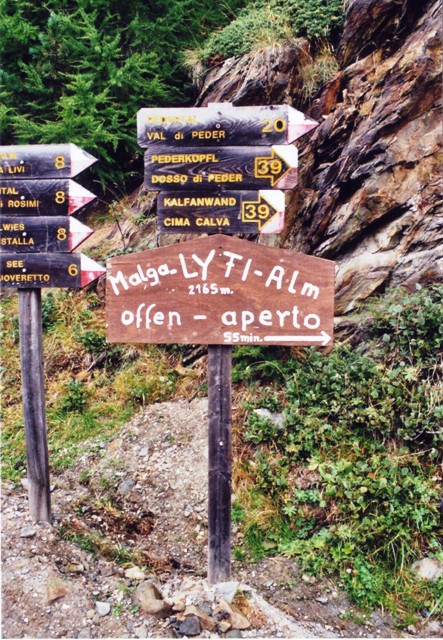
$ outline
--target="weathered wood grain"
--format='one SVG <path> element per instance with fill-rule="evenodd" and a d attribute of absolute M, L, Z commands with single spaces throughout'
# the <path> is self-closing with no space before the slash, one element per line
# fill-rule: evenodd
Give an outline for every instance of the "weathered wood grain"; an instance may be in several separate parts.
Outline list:
<path fill-rule="evenodd" d="M 202 149 L 188 148 L 179 149 L 163 147 L 149 149 L 145 154 L 145 184 L 147 189 L 157 191 L 208 189 L 241 190 L 248 189 L 292 189 L 297 185 L 298 169 L 297 149 L 291 145 L 275 145 L 271 147 L 210 147 Z"/>
<path fill-rule="evenodd" d="M 256 344 L 325 345 L 332 341 L 334 308 L 334 263 L 329 261 L 281 249 L 277 249 L 218 234 L 197 240 L 134 254 L 117 256 L 107 262 L 107 337 L 110 342 L 172 343 L 192 344 Z"/>
<path fill-rule="evenodd" d="M 218 345 L 208 347 L 208 449 L 209 457 L 208 480 L 208 580 L 212 584 L 229 580 L 231 572 L 231 430 L 231 375 L 232 347 Z"/>
<path fill-rule="evenodd" d="M 19 292 L 19 321 L 23 403 L 26 442 L 27 472 L 29 499 L 29 505 L 31 516 L 37 521 L 51 522 L 50 488 L 44 387 L 42 333 L 41 302 L 41 291 L 37 289 L 24 289 Z"/>
<path fill-rule="evenodd" d="M 315 127 L 317 123 L 289 105 L 268 105 L 241 107 L 234 106 L 229 103 L 217 103 L 207 107 L 191 108 L 142 108 L 137 115 L 137 127 L 138 143 L 142 148 L 162 144 L 179 147 L 226 146 L 260 146 L 276 144 L 289 144 Z"/>

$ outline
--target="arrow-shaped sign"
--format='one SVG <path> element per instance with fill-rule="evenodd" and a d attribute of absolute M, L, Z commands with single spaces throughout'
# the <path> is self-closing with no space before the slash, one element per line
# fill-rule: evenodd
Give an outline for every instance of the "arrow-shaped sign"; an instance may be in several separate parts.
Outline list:
<path fill-rule="evenodd" d="M 30 253 L 18 255 L 14 253 L 0 252 L 0 287 L 27 288 L 82 288 L 105 273 L 105 268 L 83 254 L 55 253 Z"/>
<path fill-rule="evenodd" d="M 196 193 L 170 192 L 160 192 L 157 201 L 157 208 L 159 229 L 165 233 L 245 233 L 280 233 L 284 226 L 285 197 L 283 192 L 278 190 L 261 190 L 257 191 L 201 192 Z"/>
<path fill-rule="evenodd" d="M 28 252 L 32 253 L 41 252 L 69 252 L 78 246 L 93 233 L 93 230 L 75 219 L 64 216 L 38 217 L 26 217 L 19 221 L 16 217 L 8 217 L 0 216 L 0 249 L 20 253 Z"/>
<path fill-rule="evenodd" d="M 74 181 L 67 179 L 56 180 L 52 179 L 44 180 L 39 179 L 21 180 L 5 180 L 0 182 L 0 215 L 35 216 L 70 215 L 96 198 L 95 195 Z"/>
<path fill-rule="evenodd" d="M 249 189 L 264 189 L 271 187 L 277 189 L 293 189 L 297 183 L 297 149 L 292 145 L 275 145 L 271 147 L 228 147 L 197 149 L 181 149 L 167 148 L 153 151 L 149 149 L 145 154 L 145 181 L 147 190 L 168 190 L 172 188 L 182 190 L 195 190 L 196 187 L 230 190 Z"/>
<path fill-rule="evenodd" d="M 320 335 L 303 336 L 291 335 L 284 335 L 264 336 L 263 339 L 264 342 L 273 343 L 276 341 L 281 341 L 282 343 L 309 344 L 309 345 L 318 343 L 322 346 L 327 346 L 333 338 L 327 332 L 321 331 Z"/>
<path fill-rule="evenodd" d="M 31 145 L 18 145 L 0 146 L 0 180 L 39 178 L 68 178 L 73 177 L 97 161 L 94 157 L 74 144 L 68 143 L 66 144 Z"/>
<path fill-rule="evenodd" d="M 138 144 L 142 147 L 148 147 L 161 145 L 186 147 L 219 146 L 261 146 L 277 144 L 290 144 L 319 124 L 288 105 L 236 107 L 229 103 L 212 103 L 208 107 L 192 108 L 143 108 L 138 112 L 137 121 Z"/>

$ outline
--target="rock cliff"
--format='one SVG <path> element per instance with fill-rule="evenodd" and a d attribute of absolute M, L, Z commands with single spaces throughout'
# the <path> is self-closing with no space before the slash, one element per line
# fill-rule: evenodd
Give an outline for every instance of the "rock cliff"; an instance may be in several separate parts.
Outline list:
<path fill-rule="evenodd" d="M 246 105 L 288 102 L 319 121 L 319 127 L 298 142 L 300 158 L 299 188 L 288 195 L 286 233 L 273 239 L 274 244 L 335 260 L 337 264 L 336 311 L 338 317 L 348 313 L 372 294 L 401 284 L 409 288 L 443 280 L 443 219 L 441 195 L 442 126 L 441 111 L 441 30 L 442 0 L 418 3 L 411 0 L 351 0 L 347 6 L 344 29 L 337 50 L 337 71 L 310 100 L 305 98 L 303 68 L 310 56 L 309 45 L 304 40 L 270 47 L 258 54 L 229 59 L 207 74 L 197 104 L 228 101 L 238 105 Z"/>

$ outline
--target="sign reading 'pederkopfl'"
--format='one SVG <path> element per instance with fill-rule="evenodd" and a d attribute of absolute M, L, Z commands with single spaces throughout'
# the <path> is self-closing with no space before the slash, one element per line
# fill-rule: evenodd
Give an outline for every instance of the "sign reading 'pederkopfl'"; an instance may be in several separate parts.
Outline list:
<path fill-rule="evenodd" d="M 157 199 L 158 226 L 161 232 L 168 233 L 212 233 L 216 232 L 249 234 L 264 233 L 278 233 L 282 231 L 284 226 L 285 197 L 284 192 L 277 190 L 257 190 L 259 191 L 199 192 L 195 193 L 171 192 L 160 192 Z"/>
<path fill-rule="evenodd" d="M 195 190 L 197 186 L 208 189 L 240 190 L 247 189 L 292 189 L 297 185 L 298 150 L 292 145 L 275 145 L 271 147 L 215 147 L 198 150 L 194 149 L 185 149 L 164 148 L 148 149 L 145 154 L 145 183 L 148 190 Z"/>
<path fill-rule="evenodd" d="M 188 147 L 213 146 L 256 146 L 289 144 L 317 126 L 316 122 L 290 106 L 286 105 L 243 107 L 236 107 L 229 103 L 214 103 L 206 107 L 178 108 L 142 108 L 137 115 L 137 124 L 138 144 L 144 148 L 154 145 L 163 144 L 167 146 Z"/>
<path fill-rule="evenodd" d="M 113 258 L 107 262 L 107 339 L 111 342 L 233 344 L 255 343 L 297 345 L 328 345 L 333 336 L 334 262 L 285 250 L 272 248 L 221 235 L 214 235 L 202 239 L 130 255 L 124 255 Z"/>

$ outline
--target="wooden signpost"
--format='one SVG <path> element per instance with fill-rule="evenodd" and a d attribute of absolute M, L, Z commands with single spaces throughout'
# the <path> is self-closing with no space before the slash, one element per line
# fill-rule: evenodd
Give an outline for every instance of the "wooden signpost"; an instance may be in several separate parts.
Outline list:
<path fill-rule="evenodd" d="M 202 192 L 191 193 L 173 192 L 160 192 L 157 199 L 157 209 L 159 230 L 165 233 L 211 233 L 215 232 L 252 234 L 261 233 L 278 233 L 282 231 L 284 226 L 285 196 L 281 190 L 261 190 L 256 191 Z"/>
<path fill-rule="evenodd" d="M 72 144 L 56 145 L 32 145 L 0 146 L 0 287 L 18 288 L 19 311 L 20 347 L 30 513 L 36 521 L 51 521 L 51 509 L 44 387 L 41 301 L 41 289 L 53 287 L 81 288 L 102 275 L 106 270 L 85 255 L 69 253 L 93 232 L 69 215 L 95 198 L 93 194 L 69 179 L 96 161 L 94 157 Z"/>
<path fill-rule="evenodd" d="M 143 148 L 165 144 L 165 146 L 184 147 L 219 146 L 257 146 L 290 144 L 303 135 L 317 126 L 317 122 L 307 117 L 301 112 L 288 105 L 271 105 L 247 107 L 236 107 L 229 103 L 210 103 L 208 107 L 196 108 L 141 108 L 137 115 L 137 124 L 138 144 Z"/>
<path fill-rule="evenodd" d="M 9 217 L 0 216 L 0 249 L 19 253 L 48 252 L 56 252 L 67 253 L 72 251 L 94 232 L 76 219 L 64 216 L 40 217 L 23 217 L 19 222 L 16 217 Z"/>
<path fill-rule="evenodd" d="M 284 225 L 284 190 L 296 187 L 298 162 L 297 149 L 289 144 L 318 124 L 290 106 L 235 107 L 224 103 L 189 109 L 140 109 L 137 118 L 138 143 L 145 149 L 145 184 L 148 190 L 158 191 L 159 230 L 165 233 L 217 233 L 206 238 L 132 255 L 113 258 L 107 263 L 107 339 L 114 342 L 208 343 L 209 448 L 208 501 L 208 578 L 211 583 L 227 580 L 230 575 L 231 439 L 231 344 L 329 345 L 333 339 L 334 262 L 255 244 L 220 234 L 279 233 Z"/>
<path fill-rule="evenodd" d="M 323 259 L 256 244 L 224 235 L 214 235 L 209 237 L 134 254 L 121 255 L 108 261 L 107 278 L 107 337 L 110 342 L 234 344 L 327 345 L 333 337 L 334 263 Z"/>
<path fill-rule="evenodd" d="M 97 161 L 93 156 L 71 143 L 66 144 L 30 145 L 20 145 L 0 146 L 0 180 L 39 178 L 69 178 L 75 176 Z"/>
<path fill-rule="evenodd" d="M 148 190 L 195 190 L 196 186 L 205 189 L 241 190 L 246 189 L 292 189 L 297 185 L 298 165 L 297 149 L 291 145 L 274 145 L 270 147 L 210 147 L 202 149 L 183 148 L 179 150 L 172 148 L 148 149 L 145 154 L 145 182 Z"/>
<path fill-rule="evenodd" d="M 0 178 L 0 215 L 35 216 L 70 215 L 96 198 L 96 196 L 72 180 L 68 179 L 26 180 L 5 180 Z"/>

